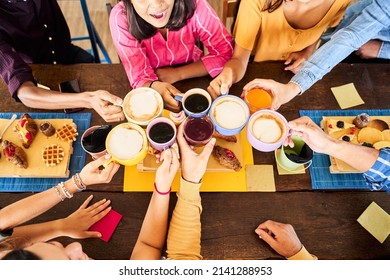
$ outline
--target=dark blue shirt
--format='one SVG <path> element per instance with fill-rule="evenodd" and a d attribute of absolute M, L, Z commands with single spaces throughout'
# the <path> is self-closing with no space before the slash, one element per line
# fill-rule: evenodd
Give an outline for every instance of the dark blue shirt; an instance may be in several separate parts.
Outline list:
<path fill-rule="evenodd" d="M 59 6 L 56 0 L 0 0 L 0 75 L 8 86 L 9 91 L 12 96 L 17 99 L 16 93 L 19 87 L 26 81 L 34 81 L 31 68 L 27 65 L 31 63 L 44 64 L 68 64 L 73 63 L 71 55 L 71 43 L 70 32 L 65 19 Z"/>

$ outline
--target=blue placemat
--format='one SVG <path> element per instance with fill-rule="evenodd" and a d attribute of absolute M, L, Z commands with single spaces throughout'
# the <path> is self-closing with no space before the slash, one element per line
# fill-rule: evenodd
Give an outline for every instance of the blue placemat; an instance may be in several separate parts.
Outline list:
<path fill-rule="evenodd" d="M 320 190 L 343 189 L 354 189 L 369 190 L 361 173 L 339 174 L 332 174 L 329 172 L 330 160 L 328 155 L 314 153 L 312 165 L 310 167 L 310 171 L 312 188 Z M 372 116 L 390 116 L 390 109 L 385 109 L 381 110 L 299 110 L 300 116 L 309 116 L 319 126 L 323 116 L 355 116 L 361 113 L 366 113 Z"/>
<path fill-rule="evenodd" d="M 70 160 L 69 166 L 70 176 L 80 171 L 85 166 L 86 154 L 80 144 L 80 138 L 84 131 L 90 127 L 92 113 L 75 113 L 73 114 L 57 113 L 50 112 L 52 113 L 29 113 L 30 116 L 35 119 L 73 119 L 73 122 L 77 125 L 78 135 L 76 140 L 73 144 L 73 153 Z M 64 180 L 64 178 L 0 178 L 0 192 L 40 192 L 46 190 Z M 15 113 L 0 113 L 0 118 L 10 118 Z M 19 118 L 24 113 L 16 113 Z"/>

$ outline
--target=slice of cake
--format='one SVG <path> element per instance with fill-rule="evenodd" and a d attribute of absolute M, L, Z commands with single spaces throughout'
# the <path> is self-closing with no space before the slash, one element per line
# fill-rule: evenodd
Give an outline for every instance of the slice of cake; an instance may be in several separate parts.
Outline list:
<path fill-rule="evenodd" d="M 330 118 L 326 120 L 326 132 L 331 136 L 338 139 L 348 134 L 350 134 L 356 130 L 356 126 L 354 124 L 346 122 L 341 120 Z"/>

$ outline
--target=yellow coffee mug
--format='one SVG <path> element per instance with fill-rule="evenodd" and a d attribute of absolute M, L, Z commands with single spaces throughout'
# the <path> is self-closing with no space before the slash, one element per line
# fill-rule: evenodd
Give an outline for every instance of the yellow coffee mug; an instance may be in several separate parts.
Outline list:
<path fill-rule="evenodd" d="M 128 122 L 129 123 L 123 123 L 116 126 L 111 130 L 107 136 L 106 141 L 106 147 L 107 153 L 111 155 L 111 158 L 107 162 L 103 164 L 103 167 L 107 167 L 111 162 L 116 162 L 122 165 L 128 166 L 132 166 L 137 164 L 145 158 L 147 154 L 148 148 L 148 142 L 146 134 L 143 128 L 139 125 Z M 123 128 L 137 131 L 142 137 L 143 142 L 140 151 L 134 155 L 130 157 L 125 159 L 121 157 L 115 152 L 113 152 L 112 141 L 113 136 L 119 137 L 117 132 L 119 128 Z M 122 139 L 118 142 L 126 145 L 119 147 L 125 151 L 127 145 L 132 145 L 133 140 L 126 143 L 125 142 L 125 141 L 129 139 Z"/>

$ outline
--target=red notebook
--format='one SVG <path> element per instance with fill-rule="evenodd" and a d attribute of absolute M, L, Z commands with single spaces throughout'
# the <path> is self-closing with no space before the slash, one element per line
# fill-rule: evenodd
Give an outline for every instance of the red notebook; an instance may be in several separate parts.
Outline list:
<path fill-rule="evenodd" d="M 101 239 L 107 243 L 110 239 L 113 233 L 120 221 L 122 217 L 122 215 L 115 211 L 111 209 L 103 218 L 94 224 L 89 228 L 89 231 L 97 231 L 101 233 L 102 235 Z"/>

